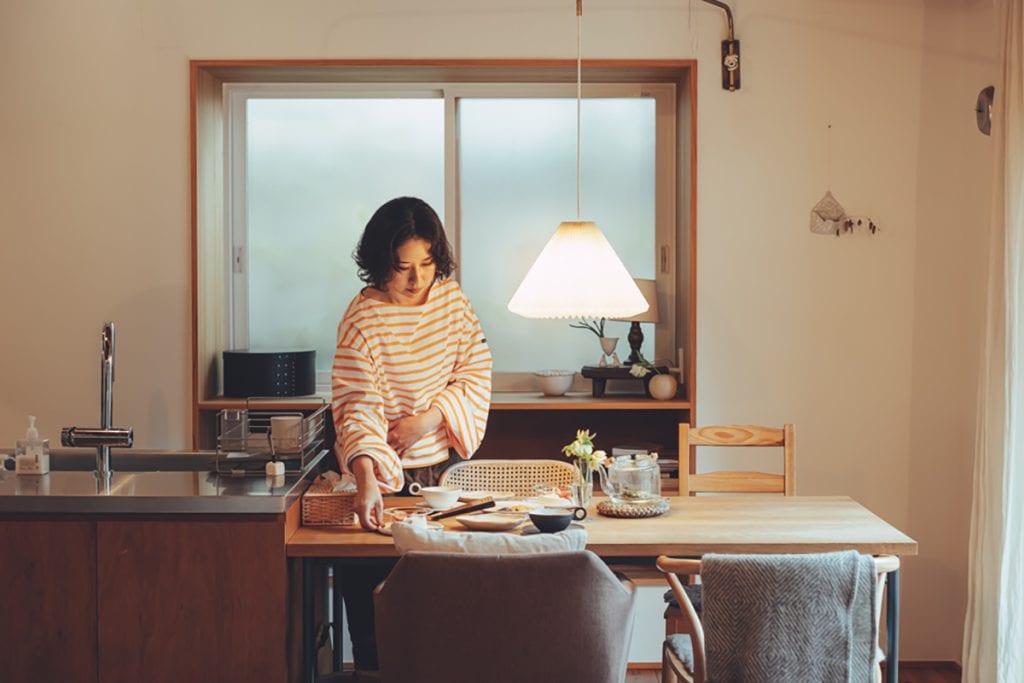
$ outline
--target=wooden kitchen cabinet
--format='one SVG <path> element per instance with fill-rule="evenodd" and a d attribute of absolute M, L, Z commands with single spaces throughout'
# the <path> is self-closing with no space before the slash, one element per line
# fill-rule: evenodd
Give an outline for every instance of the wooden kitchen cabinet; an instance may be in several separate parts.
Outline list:
<path fill-rule="evenodd" d="M 298 527 L 298 504 L 284 514 L 109 516 L 70 520 L 0 515 L 0 575 L 4 608 L 0 613 L 0 631 L 10 646 L 0 669 L 4 683 L 47 681 L 131 682 L 234 681 L 277 683 L 298 679 L 300 634 L 292 605 L 299 605 L 297 571 L 291 571 L 285 552 L 286 537 Z"/>
<path fill-rule="evenodd" d="M 237 519 L 143 519 L 98 523 L 97 532 L 99 663 L 103 683 L 133 683 L 137 681 L 238 681 L 277 683 L 288 680 L 287 648 L 288 638 L 287 568 L 282 524 L 272 516 L 260 519 L 248 514 Z"/>
<path fill-rule="evenodd" d="M 1 679 L 9 683 L 53 681 L 97 682 L 96 567 L 95 524 L 91 522 L 50 518 L 30 518 L 15 522 L 0 515 L 0 635 L 6 646 L 0 665 Z"/>

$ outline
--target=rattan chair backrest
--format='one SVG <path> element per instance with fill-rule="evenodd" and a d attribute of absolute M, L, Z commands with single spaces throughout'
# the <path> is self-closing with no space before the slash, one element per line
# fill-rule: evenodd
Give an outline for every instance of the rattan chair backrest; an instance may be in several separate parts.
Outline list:
<path fill-rule="evenodd" d="M 528 496 L 536 493 L 534 487 L 538 485 L 555 486 L 564 486 L 577 481 L 578 476 L 576 468 L 568 462 L 546 459 L 519 460 L 515 459 L 488 459 L 484 460 L 469 460 L 457 463 L 448 468 L 439 478 L 439 485 L 459 488 L 465 491 L 478 491 L 507 492 L 519 496 Z"/>

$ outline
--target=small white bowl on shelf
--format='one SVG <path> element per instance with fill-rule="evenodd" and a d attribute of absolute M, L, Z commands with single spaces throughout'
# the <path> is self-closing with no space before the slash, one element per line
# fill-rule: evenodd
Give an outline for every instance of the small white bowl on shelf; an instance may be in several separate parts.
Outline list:
<path fill-rule="evenodd" d="M 541 370 L 533 373 L 538 387 L 545 396 L 561 396 L 565 394 L 572 385 L 575 375 L 575 371 L 571 370 Z"/>

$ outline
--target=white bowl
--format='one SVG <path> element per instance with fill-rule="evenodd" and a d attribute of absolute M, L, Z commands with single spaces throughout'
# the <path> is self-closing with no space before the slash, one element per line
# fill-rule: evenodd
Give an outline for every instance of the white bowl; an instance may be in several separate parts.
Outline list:
<path fill-rule="evenodd" d="M 438 486 L 436 487 L 423 487 L 419 492 L 427 503 L 434 509 L 443 509 L 451 507 L 457 503 L 461 494 L 461 490 Z"/>
<path fill-rule="evenodd" d="M 575 374 L 575 371 L 569 370 L 546 370 L 533 373 L 538 387 L 545 396 L 560 396 L 566 393 L 572 385 Z"/>

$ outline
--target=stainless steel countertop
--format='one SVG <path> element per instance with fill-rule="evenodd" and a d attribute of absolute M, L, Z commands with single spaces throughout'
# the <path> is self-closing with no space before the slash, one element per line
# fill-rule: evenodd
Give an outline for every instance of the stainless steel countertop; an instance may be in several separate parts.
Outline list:
<path fill-rule="evenodd" d="M 233 477 L 212 472 L 206 467 L 197 471 L 114 471 L 108 490 L 100 486 L 92 471 L 52 471 L 45 475 L 17 475 L 11 471 L 0 471 L 0 513 L 161 514 L 272 514 L 285 512 L 305 490 L 328 451 L 324 450 L 311 460 L 304 473 L 293 472 L 274 478 L 262 476 Z M 183 458 L 201 456 L 194 452 L 182 454 Z"/>

